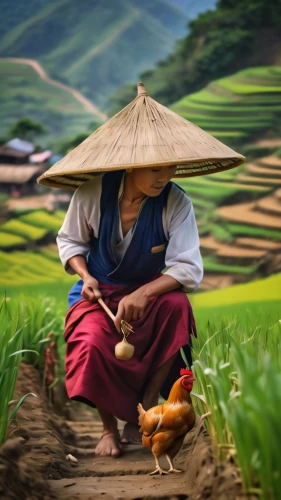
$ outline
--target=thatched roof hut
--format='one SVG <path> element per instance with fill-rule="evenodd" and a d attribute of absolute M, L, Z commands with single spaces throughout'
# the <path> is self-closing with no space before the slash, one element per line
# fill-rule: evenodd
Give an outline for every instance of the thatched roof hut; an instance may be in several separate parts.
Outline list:
<path fill-rule="evenodd" d="M 0 184 L 6 184 L 21 185 L 30 181 L 36 178 L 43 170 L 42 166 L 26 165 L 13 165 L 7 164 L 9 165 L 0 164 Z"/>
<path fill-rule="evenodd" d="M 177 165 L 176 177 L 187 177 L 208 174 L 225 170 L 235 167 L 244 162 L 245 158 L 198 127 L 157 102 L 148 96 L 143 83 L 138 83 L 138 96 L 127 106 L 93 133 L 77 147 L 54 165 L 39 178 L 37 182 L 53 187 L 62 187 L 75 189 L 82 183 L 90 179 L 101 172 L 131 168 L 140 168 Z"/>

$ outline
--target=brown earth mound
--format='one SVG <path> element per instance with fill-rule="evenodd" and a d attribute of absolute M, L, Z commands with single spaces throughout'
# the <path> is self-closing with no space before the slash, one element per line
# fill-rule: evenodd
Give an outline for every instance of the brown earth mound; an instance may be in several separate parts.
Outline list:
<path fill-rule="evenodd" d="M 235 240 L 236 245 L 244 246 L 249 247 L 259 248 L 267 250 L 279 250 L 281 247 L 281 241 L 280 243 L 272 241 L 259 238 L 244 237 L 240 237 Z"/>
<path fill-rule="evenodd" d="M 281 215 L 281 204 L 279 199 L 275 196 L 270 196 L 262 198 L 256 202 L 256 207 L 260 210 L 265 213 L 271 214 L 279 216 Z"/>
<path fill-rule="evenodd" d="M 261 184 L 264 186 L 280 186 L 281 184 L 281 179 L 279 178 L 273 178 L 257 177 L 243 174 L 239 174 L 237 177 L 237 181 L 239 181 L 245 183 L 249 183 L 257 185 Z"/>
<path fill-rule="evenodd" d="M 256 202 L 252 202 L 248 203 L 242 203 L 237 205 L 229 206 L 225 206 L 218 209 L 218 213 L 225 219 L 243 224 L 256 225 L 260 227 L 263 226 L 269 228 L 274 228 L 278 229 L 281 228 L 281 220 L 280 216 L 268 215 L 255 210 L 256 206 Z"/>
<path fill-rule="evenodd" d="M 277 168 L 276 169 L 264 167 L 259 166 L 255 164 L 247 164 L 246 171 L 250 173 L 256 174 L 262 176 L 271 176 L 280 178 L 281 176 L 281 170 Z"/>
<path fill-rule="evenodd" d="M 8 439 L 4 445 L 0 449 L 0 498 L 8 500 L 48 500 L 55 499 L 56 497 L 47 482 L 40 473 L 36 471 L 33 467 L 25 462 L 24 453 L 24 448 L 22 442 L 24 438 L 16 438 L 12 439 Z"/>
<path fill-rule="evenodd" d="M 275 167 L 281 167 L 281 158 L 279 158 L 275 156 L 266 156 L 268 157 L 264 157 L 259 160 L 259 163 L 262 165 L 270 166 Z"/>

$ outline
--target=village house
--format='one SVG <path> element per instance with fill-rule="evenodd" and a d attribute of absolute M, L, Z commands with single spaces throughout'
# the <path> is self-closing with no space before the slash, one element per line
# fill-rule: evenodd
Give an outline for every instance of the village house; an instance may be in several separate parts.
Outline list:
<path fill-rule="evenodd" d="M 33 144 L 18 138 L 16 138 L 0 146 L 0 193 L 4 193 L 16 198 L 24 195 L 33 194 L 37 194 L 40 189 L 36 181 L 37 177 L 41 175 L 45 169 L 45 163 L 47 159 L 51 157 L 52 153 L 50 150 L 38 153 L 34 153 L 35 148 Z"/>

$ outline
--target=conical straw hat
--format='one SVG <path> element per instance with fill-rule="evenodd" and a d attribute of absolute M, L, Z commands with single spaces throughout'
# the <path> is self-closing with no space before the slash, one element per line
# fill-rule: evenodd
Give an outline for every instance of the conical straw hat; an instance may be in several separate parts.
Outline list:
<path fill-rule="evenodd" d="M 143 84 L 139 82 L 137 96 L 131 103 L 100 127 L 78 146 L 38 178 L 38 182 L 47 186 L 76 189 L 80 184 L 103 172 L 131 168 L 159 167 L 164 166 L 177 165 L 176 177 L 188 177 L 213 173 L 229 169 L 237 166 L 244 162 L 245 158 L 198 127 L 157 102 L 148 96 Z"/>

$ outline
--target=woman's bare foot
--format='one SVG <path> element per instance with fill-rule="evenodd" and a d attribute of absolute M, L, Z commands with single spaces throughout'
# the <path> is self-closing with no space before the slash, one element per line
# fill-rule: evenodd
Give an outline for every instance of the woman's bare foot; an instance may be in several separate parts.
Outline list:
<path fill-rule="evenodd" d="M 139 431 L 139 427 L 137 424 L 131 423 L 126 423 L 124 427 L 121 439 L 121 443 L 136 443 L 141 442 L 141 435 Z"/>
<path fill-rule="evenodd" d="M 96 455 L 109 456 L 111 456 L 115 458 L 119 457 L 121 454 L 121 449 L 119 445 L 119 433 L 117 432 L 105 432 L 102 436 L 96 447 L 95 452 Z"/>
<path fill-rule="evenodd" d="M 96 447 L 95 452 L 96 455 L 111 456 L 115 458 L 121 456 L 121 450 L 119 442 L 120 438 L 116 419 L 113 415 L 106 411 L 102 409 L 98 408 L 99 413 L 103 424 L 103 432 L 101 437 Z"/>

